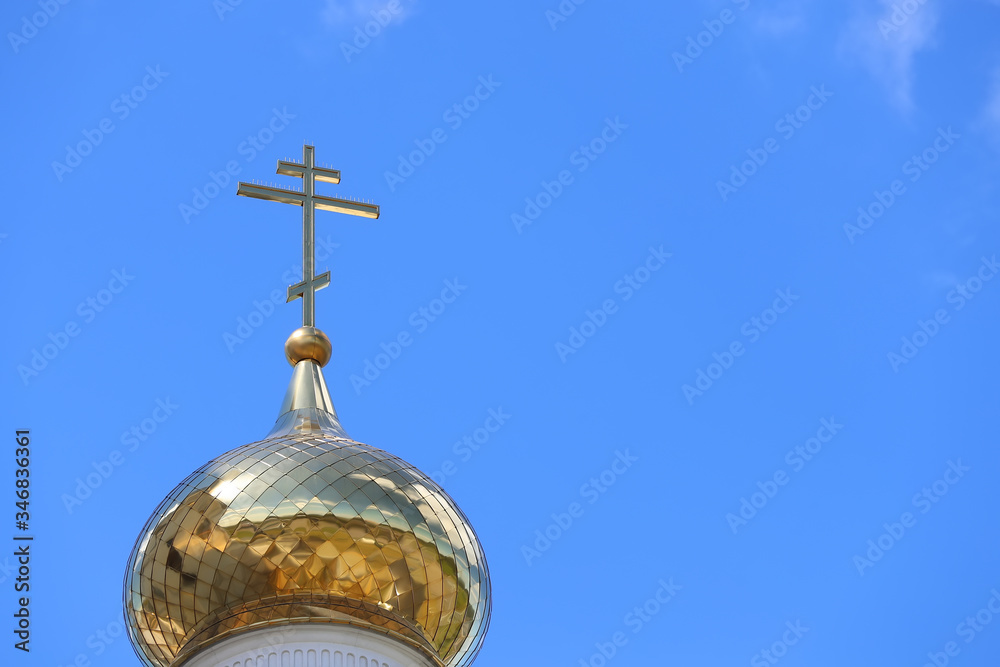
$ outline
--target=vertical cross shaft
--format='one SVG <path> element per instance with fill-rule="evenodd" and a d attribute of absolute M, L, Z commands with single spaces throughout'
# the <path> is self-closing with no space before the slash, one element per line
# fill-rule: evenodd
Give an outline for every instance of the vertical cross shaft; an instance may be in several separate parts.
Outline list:
<path fill-rule="evenodd" d="M 313 145 L 303 145 L 303 163 L 278 160 L 277 174 L 303 178 L 303 190 L 299 191 L 239 182 L 238 195 L 303 206 L 303 246 L 302 281 L 289 287 L 287 301 L 303 298 L 303 327 L 315 327 L 315 292 L 330 284 L 330 272 L 315 276 L 315 211 L 318 209 L 377 219 L 379 215 L 379 206 L 370 204 L 315 194 L 315 184 L 317 180 L 336 184 L 340 182 L 340 171 L 316 166 Z"/>
<path fill-rule="evenodd" d="M 322 287 L 314 286 L 315 268 L 315 228 L 314 224 L 315 212 L 313 197 L 315 188 L 314 177 L 314 146 L 304 145 L 303 150 L 303 162 L 305 166 L 305 173 L 303 174 L 304 192 L 307 204 L 303 206 L 303 282 L 300 294 L 303 300 L 303 326 L 315 326 L 315 292 Z M 289 287 L 288 302 L 296 298 Z M 326 273 L 326 284 L 329 284 L 329 274 Z"/>

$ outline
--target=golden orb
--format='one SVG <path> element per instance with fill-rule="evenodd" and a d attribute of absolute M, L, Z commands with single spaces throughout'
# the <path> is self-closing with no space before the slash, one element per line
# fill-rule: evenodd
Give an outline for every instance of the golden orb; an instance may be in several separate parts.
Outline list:
<path fill-rule="evenodd" d="M 422 652 L 440 667 L 466 667 L 478 652 L 490 618 L 490 582 L 484 553 L 470 523 L 454 502 L 436 483 L 407 462 L 378 449 L 340 436 L 308 419 L 298 419 L 298 425 L 220 456 L 194 472 L 168 495 L 146 524 L 131 554 L 125 580 L 125 608 L 129 634 L 140 658 L 150 667 L 177 667 L 205 646 L 259 627 L 299 623 L 341 623 L 366 628 L 391 636 Z"/>
<path fill-rule="evenodd" d="M 293 367 L 300 361 L 308 359 L 316 361 L 322 368 L 328 363 L 332 355 L 332 345 L 326 334 L 317 328 L 308 326 L 298 328 L 290 335 L 285 344 L 285 356 Z"/>

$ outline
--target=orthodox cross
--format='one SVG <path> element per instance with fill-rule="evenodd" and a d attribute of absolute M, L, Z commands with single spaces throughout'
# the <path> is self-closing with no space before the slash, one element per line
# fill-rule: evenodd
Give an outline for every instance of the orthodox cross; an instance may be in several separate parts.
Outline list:
<path fill-rule="evenodd" d="M 287 303 L 301 297 L 303 301 L 303 327 L 315 327 L 315 292 L 331 284 L 329 271 L 315 276 L 315 213 L 317 209 L 376 219 L 379 217 L 379 206 L 363 202 L 324 196 L 315 193 L 315 181 L 340 184 L 340 171 L 315 165 L 313 145 L 303 145 L 303 163 L 281 160 L 277 164 L 277 174 L 304 179 L 302 191 L 248 183 L 239 182 L 238 195 L 296 205 L 303 207 L 303 281 L 288 287 Z"/>

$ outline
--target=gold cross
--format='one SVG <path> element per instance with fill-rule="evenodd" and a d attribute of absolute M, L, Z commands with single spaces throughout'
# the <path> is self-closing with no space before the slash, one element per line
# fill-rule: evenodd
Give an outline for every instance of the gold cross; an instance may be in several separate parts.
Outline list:
<path fill-rule="evenodd" d="M 303 326 L 315 327 L 315 292 L 330 284 L 330 276 L 328 272 L 315 276 L 315 210 L 323 210 L 376 219 L 380 216 L 378 205 L 315 194 L 315 181 L 339 184 L 341 171 L 314 165 L 314 146 L 303 145 L 303 163 L 279 160 L 276 174 L 303 178 L 303 191 L 239 182 L 238 195 L 296 205 L 303 207 L 303 281 L 288 287 L 287 303 L 299 298 L 303 298 Z"/>

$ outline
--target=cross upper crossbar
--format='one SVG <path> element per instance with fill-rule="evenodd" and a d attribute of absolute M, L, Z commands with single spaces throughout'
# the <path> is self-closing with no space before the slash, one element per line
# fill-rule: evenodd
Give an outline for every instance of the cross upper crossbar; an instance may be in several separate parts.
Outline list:
<path fill-rule="evenodd" d="M 305 165 L 298 163 L 282 160 L 278 160 L 277 174 L 302 178 L 307 171 Z M 339 184 L 341 179 L 341 174 L 339 170 L 330 169 L 322 167 L 313 167 L 312 172 L 316 181 L 329 182 L 327 183 Z"/>

